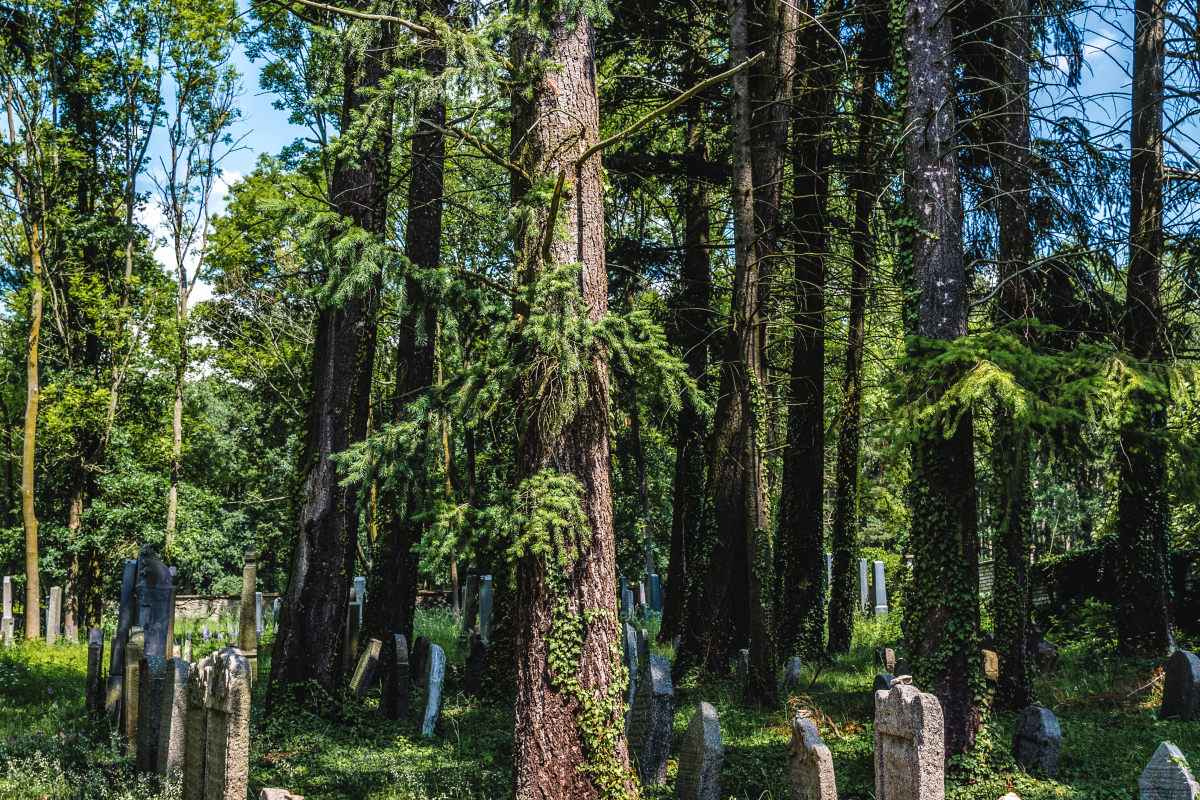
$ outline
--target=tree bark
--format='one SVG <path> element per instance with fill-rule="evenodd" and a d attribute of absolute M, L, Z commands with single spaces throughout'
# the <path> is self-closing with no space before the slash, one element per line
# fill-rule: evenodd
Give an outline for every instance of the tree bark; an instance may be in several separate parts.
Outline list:
<path fill-rule="evenodd" d="M 38 359 L 43 308 L 42 275 L 44 271 L 42 241 L 36 222 L 29 225 L 27 233 L 32 269 L 32 294 L 30 310 L 30 330 L 27 349 L 27 392 L 24 425 L 22 460 L 22 473 L 20 489 L 25 540 L 26 589 L 25 596 L 25 639 L 38 639 L 40 628 L 40 588 L 38 564 L 38 521 L 35 509 L 35 449 L 40 392 Z"/>
<path fill-rule="evenodd" d="M 919 680 L 931 686 L 943 706 L 946 757 L 971 751 L 981 720 L 972 679 L 982 673 L 974 638 L 979 626 L 977 534 L 972 417 L 964 412 L 953 435 L 943 425 L 923 433 L 914 448 L 912 528 L 912 544 L 918 556 L 913 567 L 914 595 L 909 604 L 910 641 Z M 911 261 L 917 301 L 917 334 L 925 339 L 952 340 L 966 335 L 969 305 L 962 247 L 962 206 L 957 155 L 951 18 L 948 0 L 910 0 L 905 11 L 903 49 L 909 74 L 904 125 L 905 197 L 911 226 Z"/>
<path fill-rule="evenodd" d="M 1139 389 L 1130 395 L 1134 418 L 1122 427 L 1117 467 L 1119 485 L 1117 525 L 1122 554 L 1120 609 L 1117 614 L 1118 634 L 1124 649 L 1163 654 L 1173 647 L 1167 573 L 1170 505 L 1166 487 L 1166 390 Z M 1164 359 L 1164 330 L 1161 292 L 1163 241 L 1163 122 L 1166 0 L 1139 0 L 1135 3 L 1130 176 L 1131 183 L 1130 250 L 1126 287 L 1125 345 L 1130 355 L 1151 371 Z"/>
<path fill-rule="evenodd" d="M 567 476 L 577 482 L 579 503 L 588 529 L 574 548 L 555 549 L 552 554 L 526 551 L 515 562 L 516 607 L 515 612 L 516 706 L 514 740 L 514 795 L 523 798 L 594 798 L 635 792 L 623 731 L 621 688 L 623 681 L 617 620 L 615 551 L 610 476 L 608 359 L 601 348 L 590 352 L 586 396 L 577 400 L 560 427 L 541 419 L 542 399 L 532 376 L 521 380 L 516 389 L 518 436 L 515 459 L 520 487 Z M 542 272 L 578 263 L 576 289 L 583 313 L 596 322 L 607 314 L 602 177 L 598 154 L 577 166 L 573 160 L 600 137 L 593 25 L 584 12 L 545 12 L 520 2 L 518 12 L 539 14 L 538 25 L 519 29 L 512 35 L 512 61 L 518 74 L 540 63 L 523 92 L 513 91 L 512 159 L 531 179 L 546 182 L 556 175 L 564 176 L 559 220 L 549 220 L 548 208 L 529 207 L 532 218 L 516 231 L 517 276 L 522 285 L 536 282 Z M 547 355 L 528 331 L 519 343 L 529 364 Z M 518 172 L 512 181 L 512 203 L 523 205 L 532 186 Z M 551 289 L 548 304 L 572 303 L 569 289 Z M 552 308 L 531 309 L 519 302 L 516 313 L 554 313 Z"/>
<path fill-rule="evenodd" d="M 365 436 L 376 341 L 376 317 L 380 280 L 378 272 L 372 284 L 360 295 L 321 308 L 316 324 L 312 371 L 312 388 L 302 455 L 305 500 L 282 609 L 280 631 L 274 645 L 268 701 L 271 706 L 288 687 L 296 696 L 307 696 L 311 680 L 331 694 L 340 683 L 339 651 L 357 542 L 357 486 L 342 487 L 334 457 Z M 331 184 L 331 201 L 343 217 L 369 233 L 380 235 L 384 232 L 390 139 L 385 132 L 365 149 L 340 153 Z M 366 104 L 360 89 L 377 87 L 386 75 L 391 36 L 386 27 L 373 38 L 361 65 L 348 52 L 341 121 L 343 135 L 349 132 L 354 113 Z"/>

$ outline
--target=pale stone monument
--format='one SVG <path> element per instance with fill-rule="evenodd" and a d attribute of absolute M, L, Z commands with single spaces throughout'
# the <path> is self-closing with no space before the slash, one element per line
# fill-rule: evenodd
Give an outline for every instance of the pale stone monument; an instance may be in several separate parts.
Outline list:
<path fill-rule="evenodd" d="M 124 671 L 122 693 L 122 708 L 125 734 L 127 743 L 127 755 L 131 758 L 136 759 L 139 739 L 138 734 L 140 685 L 140 664 L 144 651 L 144 632 L 140 626 L 135 626 L 130 629 L 128 641 L 124 649 Z"/>
<path fill-rule="evenodd" d="M 264 629 L 263 624 L 262 592 L 255 591 L 255 609 L 256 631 L 256 648 L 261 642 L 261 637 Z M 257 671 L 257 665 L 255 665 L 255 671 Z"/>
<path fill-rule="evenodd" d="M 103 661 L 104 631 L 100 628 L 89 629 L 87 668 L 85 690 L 85 711 L 88 715 L 102 711 L 104 707 L 104 690 Z"/>
<path fill-rule="evenodd" d="M 378 665 L 382 642 L 376 639 L 370 639 L 360 656 L 350 685 L 351 691 L 358 697 L 364 697 L 373 685 Z"/>
<path fill-rule="evenodd" d="M 934 695 L 923 693 L 911 685 L 897 684 L 888 692 L 875 692 L 876 709 L 874 731 L 874 754 L 877 800 L 941 800 L 945 797 L 944 780 L 944 723 L 940 703 Z"/>
<path fill-rule="evenodd" d="M 251 676 L 249 660 L 236 648 L 225 647 L 191 667 L 188 680 L 186 733 L 183 781 L 183 800 L 246 800 L 249 775 L 249 727 Z"/>
<path fill-rule="evenodd" d="M 159 721 L 159 739 L 155 773 L 172 781 L 177 780 L 183 772 L 186 732 L 187 706 L 187 689 L 190 666 L 182 657 L 168 661 L 162 692 L 162 700 Z"/>
<path fill-rule="evenodd" d="M 737 680 L 739 684 L 744 686 L 748 680 L 749 662 L 749 653 L 748 649 L 742 649 L 738 651 L 737 660 Z"/>
<path fill-rule="evenodd" d="M 7 646 L 13 644 L 15 635 L 15 619 L 12 613 L 12 606 L 13 598 L 11 577 L 6 575 L 3 579 L 3 614 L 0 618 L 0 635 Z"/>
<path fill-rule="evenodd" d="M 193 657 L 192 636 L 191 632 L 188 632 L 184 643 L 182 655 L 183 660 L 190 664 L 193 663 Z"/>
<path fill-rule="evenodd" d="M 877 560 L 873 562 L 873 571 L 874 615 L 877 617 L 886 617 L 888 610 L 884 563 Z"/>
<path fill-rule="evenodd" d="M 832 585 L 832 562 L 833 558 L 831 553 L 826 553 L 825 558 L 827 570 L 827 582 L 826 586 L 828 587 Z"/>
<path fill-rule="evenodd" d="M 51 645 L 55 644 L 60 633 L 61 619 L 62 589 L 56 586 L 50 588 L 46 609 L 45 638 L 46 644 Z"/>
<path fill-rule="evenodd" d="M 792 737 L 786 749 L 788 793 L 788 800 L 837 800 L 836 784 L 831 753 L 822 740 L 812 719 L 798 715 L 792 720 Z"/>
<path fill-rule="evenodd" d="M 671 736 L 675 707 L 675 699 L 670 675 L 671 663 L 665 656 L 650 655 L 647 669 L 637 689 L 632 709 L 628 735 L 630 757 L 634 761 L 643 785 L 665 785 Z"/>
<path fill-rule="evenodd" d="M 1187 722 L 1196 717 L 1200 711 L 1200 658 L 1189 652 L 1182 650 L 1177 650 L 1167 661 L 1159 718 L 1178 717 L 1180 721 Z"/>
<path fill-rule="evenodd" d="M 206 702 L 212 677 L 214 654 L 204 658 L 189 667 L 186 697 L 187 710 L 185 720 L 184 756 L 182 788 L 183 800 L 205 800 L 206 755 L 208 722 Z"/>
<path fill-rule="evenodd" d="M 437 645 L 431 645 L 424 669 L 425 679 L 424 698 L 421 715 L 422 722 L 421 735 L 426 736 L 434 734 L 440 713 L 445 666 L 445 656 L 443 650 Z"/>
<path fill-rule="evenodd" d="M 258 630 L 256 625 L 256 554 L 252 547 L 245 551 L 243 579 L 239 609 L 239 624 L 238 647 L 249 663 L 252 682 L 257 676 L 257 658 Z M 262 596 L 258 596 L 259 602 Z"/>
<path fill-rule="evenodd" d="M 724 750 L 717 710 L 707 702 L 701 702 L 688 725 L 683 740 L 674 791 L 679 800 L 722 800 L 721 796 Z"/>
<path fill-rule="evenodd" d="M 870 610 L 869 603 L 868 561 L 864 558 L 858 559 L 859 571 L 860 605 L 860 610 L 866 612 Z"/>
<path fill-rule="evenodd" d="M 1048 709 L 1036 705 L 1032 705 L 1025 708 L 1018 718 L 1014 729 L 1012 752 L 1014 759 L 1022 770 L 1029 771 L 1035 768 L 1043 769 L 1049 777 L 1056 777 L 1057 762 L 1061 744 L 1061 732 L 1056 716 Z"/>
<path fill-rule="evenodd" d="M 408 716 L 411 677 L 407 643 L 406 638 L 400 634 L 395 634 L 393 638 L 392 649 L 388 656 L 389 675 L 384 683 L 380 708 L 388 719 L 402 719 Z"/>
<path fill-rule="evenodd" d="M 1138 786 L 1141 800 L 1194 800 L 1200 796 L 1200 786 L 1190 772 L 1186 760 L 1178 747 L 1167 742 L 1162 742 L 1139 779 Z"/>
<path fill-rule="evenodd" d="M 168 660 L 161 656 L 149 655 L 143 657 L 139 663 L 138 738 L 135 768 L 137 774 L 153 774 L 157 768 L 163 689 L 168 670 Z"/>

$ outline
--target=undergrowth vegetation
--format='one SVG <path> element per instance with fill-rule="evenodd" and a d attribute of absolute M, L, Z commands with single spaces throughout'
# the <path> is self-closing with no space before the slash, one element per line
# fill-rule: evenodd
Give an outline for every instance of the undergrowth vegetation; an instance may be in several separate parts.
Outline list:
<path fill-rule="evenodd" d="M 460 690 L 464 658 L 453 613 L 443 606 L 419 611 L 416 630 L 444 648 L 448 661 L 442 717 L 436 737 L 420 738 L 414 709 L 409 718 L 395 723 L 378 715 L 378 688 L 366 698 L 264 710 L 263 680 L 255 687 L 252 720 L 251 797 L 267 786 L 282 787 L 314 800 L 474 798 L 494 800 L 511 796 L 512 709 L 467 698 Z M 1039 700 L 1058 715 L 1063 737 L 1057 781 L 1017 771 L 1009 753 L 1015 713 L 989 713 L 973 755 L 954 759 L 946 775 L 949 800 L 992 800 L 1012 790 L 1024 800 L 1076 799 L 1131 800 L 1137 797 L 1137 778 L 1160 741 L 1171 741 L 1200 764 L 1200 724 L 1158 720 L 1162 661 L 1116 659 L 1104 645 L 1104 619 L 1093 606 L 1055 626 L 1063 654 L 1052 673 L 1036 683 Z M 676 686 L 677 709 L 667 787 L 646 787 L 646 797 L 671 798 L 683 734 L 698 703 L 705 700 L 718 708 L 725 746 L 724 795 L 739 800 L 783 800 L 787 795 L 784 755 L 792 717 L 802 708 L 810 711 L 832 753 L 840 797 L 867 800 L 875 797 L 873 747 L 875 648 L 894 641 L 894 621 L 859 620 L 851 654 L 826 664 L 806 664 L 794 693 L 774 709 L 745 706 L 735 680 Z M 179 796 L 179 786 L 158 787 L 133 775 L 133 766 L 104 719 L 86 719 L 82 713 L 86 649 L 83 644 L 48 646 L 37 642 L 0 650 L 0 799 L 9 800 L 108 798 L 133 800 Z M 261 675 L 269 670 L 270 635 L 265 636 L 260 658 Z M 653 652 L 670 655 L 670 646 L 656 644 L 651 630 Z"/>

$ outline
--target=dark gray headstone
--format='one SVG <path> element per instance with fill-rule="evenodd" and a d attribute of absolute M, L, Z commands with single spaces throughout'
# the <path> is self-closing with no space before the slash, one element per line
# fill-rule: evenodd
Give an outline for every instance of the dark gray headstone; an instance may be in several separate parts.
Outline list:
<path fill-rule="evenodd" d="M 187 700 L 187 685 L 190 665 L 182 657 L 167 661 L 166 678 L 163 685 L 159 727 L 159 739 L 156 774 L 172 781 L 177 780 L 183 772 L 186 732 Z"/>
<path fill-rule="evenodd" d="M 391 650 L 387 655 L 389 674 L 384 684 L 382 700 L 380 705 L 385 716 L 390 719 L 402 719 L 408 716 L 411 675 L 408 650 L 406 638 L 400 634 L 396 634 L 392 637 Z"/>
<path fill-rule="evenodd" d="M 479 591 L 480 613 L 480 634 L 486 641 L 490 635 L 490 628 L 493 609 L 494 595 L 493 576 L 484 574 L 481 579 Z"/>
<path fill-rule="evenodd" d="M 1200 703 L 1200 658 L 1188 651 L 1177 650 L 1168 660 L 1165 669 L 1165 677 L 1159 717 L 1163 719 L 1170 717 L 1178 717 L 1180 721 L 1187 722 L 1197 717 Z"/>
<path fill-rule="evenodd" d="M 691 720 L 684 735 L 678 766 L 674 794 L 681 800 L 721 800 L 722 778 L 724 749 L 717 711 L 709 703 L 701 702 Z"/>
<path fill-rule="evenodd" d="M 173 643 L 170 638 L 170 630 L 173 626 L 172 581 L 169 567 L 152 552 L 148 545 L 139 552 L 136 565 L 137 575 L 133 596 L 137 615 L 135 624 L 143 628 L 145 636 L 145 655 L 166 658 L 172 655 L 170 648 Z"/>
<path fill-rule="evenodd" d="M 898 677 L 904 675 L 911 675 L 911 671 L 906 659 L 900 658 L 895 663 L 894 675 Z"/>
<path fill-rule="evenodd" d="M 462 629 L 463 635 L 475 631 L 476 627 L 479 607 L 478 603 L 479 581 L 477 573 L 472 567 L 467 573 L 465 587 L 465 600 Z"/>
<path fill-rule="evenodd" d="M 655 574 L 650 574 L 649 579 L 651 600 L 651 604 L 653 611 L 662 613 L 662 601 L 660 579 L 659 575 Z"/>
<path fill-rule="evenodd" d="M 1049 709 L 1032 705 L 1025 708 L 1019 716 L 1014 728 L 1012 754 L 1019 767 L 1027 772 L 1037 768 L 1043 769 L 1049 777 L 1055 777 L 1057 770 L 1057 762 L 1061 744 L 1061 734 L 1059 725 L 1055 716 Z"/>
<path fill-rule="evenodd" d="M 670 661 L 665 657 L 651 654 L 648 667 L 639 686 L 634 700 L 629 727 L 629 750 L 643 784 L 662 785 L 666 782 L 667 764 L 675 706 L 675 701 L 670 673 L 671 668 Z"/>
<path fill-rule="evenodd" d="M 798 683 L 801 675 L 802 667 L 802 662 L 800 658 L 796 657 L 791 657 L 787 663 L 781 681 L 780 688 L 780 692 L 785 692 L 794 689 Z"/>
<path fill-rule="evenodd" d="M 121 733 L 125 733 L 124 716 L 121 703 L 125 662 L 125 649 L 130 628 L 136 624 L 136 611 L 134 606 L 133 595 L 137 572 L 137 560 L 127 559 L 124 563 L 124 568 L 118 615 L 117 629 L 111 643 L 110 664 L 107 686 L 106 709 L 111 722 L 116 722 Z"/>
<path fill-rule="evenodd" d="M 627 697 L 627 707 L 632 709 L 635 693 L 639 665 L 637 639 L 637 632 L 631 620 L 624 620 L 623 625 L 623 646 L 625 651 L 626 661 L 630 673 Z"/>
<path fill-rule="evenodd" d="M 380 656 L 381 642 L 376 639 L 370 639 L 360 655 L 350 684 L 351 692 L 360 698 L 365 697 L 369 690 L 374 684 Z"/>
<path fill-rule="evenodd" d="M 1188 768 L 1187 762 L 1179 748 L 1167 742 L 1162 742 L 1138 781 L 1140 800 L 1193 800 L 1200 796 L 1200 787 Z"/>
<path fill-rule="evenodd" d="M 872 691 L 873 693 L 879 691 L 890 691 L 891 687 L 891 683 L 895 678 L 895 676 L 888 673 L 880 673 L 875 676 Z"/>
<path fill-rule="evenodd" d="M 139 692 L 137 735 L 136 770 L 138 774 L 154 774 L 157 768 L 163 688 L 167 673 L 168 661 L 164 656 L 148 655 L 140 659 L 138 688 Z"/>
<path fill-rule="evenodd" d="M 99 628 L 94 628 L 89 630 L 88 656 L 85 692 L 85 712 L 91 714 L 100 712 L 104 707 L 103 655 L 104 637 L 104 630 Z"/>
<path fill-rule="evenodd" d="M 638 657 L 639 669 L 646 664 L 650 654 L 648 630 L 644 629 L 639 629 L 636 636 L 637 656 Z"/>
<path fill-rule="evenodd" d="M 745 685 L 748 677 L 748 673 L 749 665 L 748 661 L 749 653 L 748 649 L 742 649 L 738 651 L 737 660 L 737 680 L 740 685 Z"/>
<path fill-rule="evenodd" d="M 487 646 L 482 639 L 474 639 L 469 654 L 466 660 L 463 684 L 464 692 L 469 696 L 478 696 L 482 691 L 487 665 Z"/>

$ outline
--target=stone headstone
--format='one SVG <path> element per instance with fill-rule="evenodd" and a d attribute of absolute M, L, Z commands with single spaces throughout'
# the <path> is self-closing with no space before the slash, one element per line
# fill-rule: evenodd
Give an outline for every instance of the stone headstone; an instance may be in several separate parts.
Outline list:
<path fill-rule="evenodd" d="M 140 662 L 144 654 L 144 632 L 140 626 L 133 626 L 129 632 L 129 638 L 124 649 L 125 660 L 122 691 L 122 709 L 128 756 L 133 759 L 137 757 L 140 689 Z"/>
<path fill-rule="evenodd" d="M 923 693 L 911 685 L 897 685 L 887 692 L 875 692 L 874 755 L 877 800 L 943 800 L 945 796 L 944 779 L 944 726 L 941 706 L 935 695 Z"/>
<path fill-rule="evenodd" d="M 62 591 L 58 586 L 50 588 L 46 609 L 45 640 L 48 645 L 55 644 L 59 635 L 62 617 L 61 615 Z"/>
<path fill-rule="evenodd" d="M 464 692 L 469 696 L 476 696 L 481 693 L 486 672 L 487 662 L 487 645 L 480 639 L 473 639 L 469 654 L 466 660 L 463 683 Z"/>
<path fill-rule="evenodd" d="M 427 659 L 430 651 L 431 645 L 429 637 L 421 636 L 416 638 L 410 657 L 411 675 L 413 682 L 419 685 L 424 681 L 424 673 Z"/>
<path fill-rule="evenodd" d="M 89 629 L 87 672 L 86 677 L 85 700 L 85 713 L 90 714 L 98 713 L 103 710 L 105 697 L 104 688 L 103 663 L 104 631 L 100 628 Z"/>
<path fill-rule="evenodd" d="M 626 660 L 629 671 L 629 681 L 626 701 L 626 705 L 629 710 L 627 717 L 627 729 L 635 696 L 639 666 L 637 632 L 631 620 L 624 620 L 623 625 L 623 644 Z"/>
<path fill-rule="evenodd" d="M 163 689 L 168 670 L 168 660 L 161 656 L 149 655 L 142 658 L 139 663 L 138 737 L 135 768 L 137 774 L 153 774 L 157 768 Z"/>
<path fill-rule="evenodd" d="M 173 628 L 172 579 L 170 568 L 158 558 L 146 545 L 139 551 L 136 563 L 136 579 L 133 591 L 133 605 L 135 612 L 135 624 L 143 629 L 145 636 L 145 655 L 167 657 L 170 652 L 169 647 L 173 642 L 171 632 Z"/>
<path fill-rule="evenodd" d="M 831 553 L 826 553 L 825 558 L 827 570 L 827 586 L 832 586 L 832 562 L 833 558 Z"/>
<path fill-rule="evenodd" d="M 256 646 L 261 643 L 261 636 L 264 630 L 263 622 L 262 593 L 256 590 L 255 595 L 255 609 L 256 631 L 257 635 Z"/>
<path fill-rule="evenodd" d="M 860 603 L 859 609 L 864 612 L 869 611 L 869 592 L 868 569 L 868 561 L 864 558 L 858 559 L 859 571 Z"/>
<path fill-rule="evenodd" d="M 901 658 L 896 661 L 893 672 L 895 676 L 911 675 L 911 671 L 906 659 Z"/>
<path fill-rule="evenodd" d="M 779 692 L 785 692 L 794 689 L 798 683 L 801 675 L 802 667 L 802 662 L 800 658 L 796 657 L 790 657 L 786 665 L 782 677 Z"/>
<path fill-rule="evenodd" d="M 483 575 L 479 589 L 480 607 L 480 621 L 479 625 L 480 633 L 485 641 L 489 639 L 494 600 L 493 576 L 489 575 Z"/>
<path fill-rule="evenodd" d="M 363 605 L 366 597 L 366 576 L 356 576 L 353 580 L 353 584 L 359 606 L 358 610 L 360 627 L 362 622 Z"/>
<path fill-rule="evenodd" d="M 15 634 L 15 619 L 12 613 L 12 581 L 10 576 L 3 577 L 3 612 L 0 618 L 0 637 L 2 637 L 6 645 L 14 643 Z"/>
<path fill-rule="evenodd" d="M 740 685 L 745 685 L 748 677 L 749 661 L 749 653 L 748 649 L 742 649 L 738 651 L 737 660 L 737 680 Z"/>
<path fill-rule="evenodd" d="M 443 650 L 437 645 L 430 645 L 429 654 L 424 667 L 425 684 L 421 715 L 421 735 L 426 736 L 433 735 L 439 718 L 442 699 L 442 692 L 445 669 L 445 656 Z"/>
<path fill-rule="evenodd" d="M 1162 742 L 1139 779 L 1138 784 L 1140 800 L 1194 800 L 1200 796 L 1200 786 L 1190 772 L 1186 760 L 1178 747 L 1167 742 Z"/>
<path fill-rule="evenodd" d="M 626 612 L 624 616 L 625 619 L 630 620 L 634 618 L 635 612 L 635 600 L 632 587 L 625 590 L 625 604 Z"/>
<path fill-rule="evenodd" d="M 675 708 L 675 700 L 670 676 L 671 664 L 667 658 L 659 655 L 650 655 L 647 669 L 637 689 L 633 705 L 629 728 L 629 752 L 636 765 L 643 784 L 656 785 L 665 785 L 670 742 Z"/>
<path fill-rule="evenodd" d="M 1187 722 L 1197 717 L 1200 707 L 1200 657 L 1183 650 L 1177 650 L 1166 662 L 1162 699 L 1159 718 L 1178 717 L 1180 721 Z"/>
<path fill-rule="evenodd" d="M 640 608 L 645 606 L 647 602 L 646 589 L 644 582 L 640 582 L 636 584 L 635 600 L 636 605 Z"/>
<path fill-rule="evenodd" d="M 351 587 L 349 594 L 349 598 L 343 636 L 342 649 L 343 670 L 348 671 L 354 666 L 357 655 L 361 616 L 359 595 L 356 587 Z"/>
<path fill-rule="evenodd" d="M 387 653 L 388 675 L 384 683 L 380 708 L 388 719 L 402 719 L 408 716 L 410 685 L 411 678 L 407 640 L 402 634 L 396 634 L 392 637 L 391 650 Z"/>
<path fill-rule="evenodd" d="M 884 562 L 877 560 L 873 562 L 873 567 L 874 613 L 876 617 L 886 616 L 888 612 L 885 572 Z"/>
<path fill-rule="evenodd" d="M 792 736 L 786 750 L 788 793 L 788 800 L 837 800 L 836 784 L 831 753 L 820 737 L 816 726 L 812 719 L 797 715 L 792 722 Z"/>
<path fill-rule="evenodd" d="M 884 691 L 885 692 L 890 691 L 892 682 L 895 680 L 895 676 L 889 673 L 878 673 L 875 677 L 873 685 L 872 692 Z"/>
<path fill-rule="evenodd" d="M 374 683 L 379 661 L 382 642 L 376 639 L 370 639 L 360 655 L 350 685 L 351 691 L 359 698 L 365 697 Z"/>
<path fill-rule="evenodd" d="M 1035 767 L 1044 770 L 1049 777 L 1056 777 L 1057 762 L 1061 744 L 1061 731 L 1055 715 L 1048 709 L 1034 705 L 1025 708 L 1019 716 L 1014 727 L 1012 753 L 1018 767 L 1030 773 Z"/>
<path fill-rule="evenodd" d="M 258 629 L 256 625 L 257 610 L 256 595 L 256 554 L 254 548 L 248 548 L 245 553 L 241 594 L 239 608 L 238 648 L 249 663 L 252 682 L 257 676 L 257 665 Z"/>
<path fill-rule="evenodd" d="M 155 773 L 175 782 L 182 774 L 184 762 L 187 712 L 187 687 L 190 665 L 180 657 L 167 662 L 165 679 L 162 688 L 162 698 L 159 722 L 159 735 Z"/>
<path fill-rule="evenodd" d="M 479 606 L 478 606 L 479 580 L 474 568 L 468 570 L 466 578 L 464 594 L 465 598 L 462 631 L 463 636 L 476 630 Z"/>
<path fill-rule="evenodd" d="M 673 651 L 677 656 L 679 648 L 681 641 L 681 635 L 675 635 L 673 642 Z"/>
<path fill-rule="evenodd" d="M 193 657 L 192 636 L 191 632 L 187 632 L 183 648 L 182 658 L 189 664 L 193 662 Z"/>
<path fill-rule="evenodd" d="M 205 788 L 208 721 L 206 702 L 212 678 L 214 655 L 210 655 L 189 666 L 186 694 L 186 704 L 182 792 L 183 800 L 205 800 Z"/>
<path fill-rule="evenodd" d="M 136 577 L 136 560 L 125 560 L 119 606 L 117 627 L 111 645 L 109 673 L 107 681 L 106 700 L 106 709 L 110 722 L 115 725 L 120 733 L 125 734 L 122 700 L 124 668 L 125 663 L 124 652 L 130 628 L 134 623 L 133 590 Z"/>
<path fill-rule="evenodd" d="M 638 629 L 636 637 L 637 657 L 640 669 L 642 665 L 646 664 L 650 654 L 649 639 L 649 635 L 647 629 Z"/>
<path fill-rule="evenodd" d="M 717 710 L 707 702 L 701 702 L 689 723 L 683 739 L 678 765 L 674 794 L 681 800 L 722 800 L 721 796 L 724 750 Z"/>
<path fill-rule="evenodd" d="M 652 573 L 649 577 L 650 598 L 652 610 L 661 614 L 662 608 L 662 602 L 660 578 L 657 574 Z"/>
<path fill-rule="evenodd" d="M 982 650 L 981 654 L 983 662 L 983 666 L 986 679 L 993 682 L 998 681 L 999 677 L 999 665 L 998 656 L 996 652 L 989 650 Z"/>
<path fill-rule="evenodd" d="M 207 720 L 207 740 L 205 750 L 204 800 L 243 800 L 247 793 L 249 773 L 249 731 L 251 679 L 251 669 L 249 661 L 237 648 L 225 647 L 214 654 L 205 705 Z"/>
<path fill-rule="evenodd" d="M 276 597 L 273 603 L 273 610 L 272 623 L 275 628 L 278 628 L 282 601 L 281 597 Z"/>

